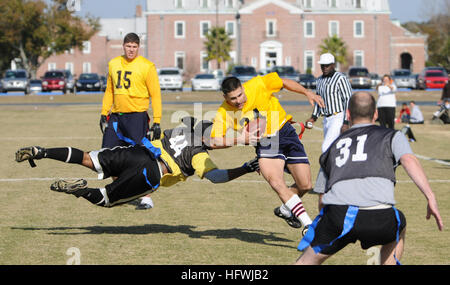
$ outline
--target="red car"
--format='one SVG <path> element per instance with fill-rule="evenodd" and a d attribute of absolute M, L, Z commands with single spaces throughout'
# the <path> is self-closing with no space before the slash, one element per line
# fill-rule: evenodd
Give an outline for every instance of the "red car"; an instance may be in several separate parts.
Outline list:
<path fill-rule="evenodd" d="M 447 84 L 448 80 L 448 76 L 445 71 L 437 69 L 427 69 L 422 72 L 419 76 L 418 80 L 419 86 L 422 89 L 443 89 L 446 84 Z"/>
<path fill-rule="evenodd" d="M 55 90 L 59 91 L 63 91 L 63 93 L 66 93 L 66 80 L 65 73 L 62 71 L 47 71 L 43 77 L 42 80 L 42 91 L 46 92 L 50 92 Z"/>

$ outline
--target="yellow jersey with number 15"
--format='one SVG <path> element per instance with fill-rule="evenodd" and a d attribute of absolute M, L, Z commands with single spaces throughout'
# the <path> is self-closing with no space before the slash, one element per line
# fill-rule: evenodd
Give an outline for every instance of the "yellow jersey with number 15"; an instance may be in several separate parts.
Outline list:
<path fill-rule="evenodd" d="M 110 61 L 108 65 L 108 72 L 107 87 L 103 98 L 102 111 L 101 115 L 106 115 L 110 112 L 117 113 L 144 112 L 148 110 L 151 97 L 154 122 L 160 123 L 162 109 L 161 98 L 161 94 L 158 76 L 154 63 L 141 56 L 137 57 L 131 61 L 127 61 L 123 56 L 118 56 Z"/>

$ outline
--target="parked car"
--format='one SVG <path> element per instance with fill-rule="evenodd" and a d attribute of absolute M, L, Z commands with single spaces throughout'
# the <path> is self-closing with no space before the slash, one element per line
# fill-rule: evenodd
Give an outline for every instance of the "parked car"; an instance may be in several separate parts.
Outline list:
<path fill-rule="evenodd" d="M 418 78 L 419 89 L 428 89 L 426 88 L 435 89 L 442 89 L 447 84 L 448 80 L 448 75 L 446 71 L 441 69 L 435 69 L 425 68 L 421 73 Z"/>
<path fill-rule="evenodd" d="M 37 79 L 33 79 L 29 81 L 30 89 L 30 93 L 38 93 L 42 92 L 42 80 Z"/>
<path fill-rule="evenodd" d="M 101 83 L 100 76 L 96 73 L 81 73 L 75 85 L 76 89 L 77 92 L 82 91 L 101 91 Z"/>
<path fill-rule="evenodd" d="M 70 70 L 64 70 L 64 71 L 66 78 L 66 89 L 70 91 L 72 94 L 75 90 L 75 79 Z"/>
<path fill-rule="evenodd" d="M 191 79 L 192 89 L 192 91 L 210 90 L 217 91 L 220 89 L 219 80 L 213 75 L 215 74 L 198 74 L 193 78 Z"/>
<path fill-rule="evenodd" d="M 410 70 L 406 69 L 396 69 L 391 72 L 391 76 L 394 81 L 395 85 L 399 88 L 409 88 L 414 89 L 416 85 L 416 80 L 414 76 L 412 74 Z"/>
<path fill-rule="evenodd" d="M 182 91 L 183 87 L 183 81 L 182 72 L 179 68 L 173 67 L 169 67 L 171 68 L 163 68 L 159 69 L 158 74 L 160 86 L 161 90 L 169 89 Z"/>
<path fill-rule="evenodd" d="M 349 72 L 348 70 L 348 75 L 351 86 L 356 89 L 370 89 L 371 87 L 371 80 L 370 78 L 368 69 L 364 67 L 350 67 Z"/>
<path fill-rule="evenodd" d="M 299 77 L 299 83 L 304 87 L 310 89 L 316 89 L 316 78 L 311 74 L 300 74 Z"/>
<path fill-rule="evenodd" d="M 215 76 L 218 81 L 220 86 L 225 77 L 225 74 L 223 70 L 217 69 L 212 72 Z"/>
<path fill-rule="evenodd" d="M 29 89 L 29 80 L 28 73 L 24 70 L 20 69 L 18 70 L 7 70 L 2 80 L 2 90 L 5 94 L 6 93 L 10 91 L 21 91 L 25 93 L 25 94 L 29 94 L 30 90 Z"/>
<path fill-rule="evenodd" d="M 375 87 L 382 83 L 381 77 L 377 74 L 375 73 L 371 73 L 370 75 L 371 83 L 371 87 L 373 88 L 377 88 Z"/>
<path fill-rule="evenodd" d="M 101 91 L 105 91 L 106 89 L 107 84 L 107 80 L 106 76 L 100 76 L 101 84 Z"/>
<path fill-rule="evenodd" d="M 234 66 L 228 75 L 236 77 L 243 83 L 249 80 L 258 75 L 254 67 L 250 66 Z"/>
<path fill-rule="evenodd" d="M 289 79 L 299 82 L 300 78 L 299 77 L 299 73 L 295 71 L 295 69 L 291 66 L 274 66 L 271 70 L 271 72 L 276 72 L 279 76 L 281 78 L 285 79 Z"/>
<path fill-rule="evenodd" d="M 46 92 L 57 91 L 63 91 L 63 93 L 67 93 L 65 72 L 63 71 L 58 70 L 55 70 L 51 71 L 47 71 L 42 78 L 42 91 Z"/>

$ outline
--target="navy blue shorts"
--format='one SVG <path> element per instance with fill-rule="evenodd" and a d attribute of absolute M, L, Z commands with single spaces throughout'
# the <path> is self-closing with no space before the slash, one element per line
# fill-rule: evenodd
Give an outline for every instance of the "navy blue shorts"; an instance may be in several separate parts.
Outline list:
<path fill-rule="evenodd" d="M 131 113 L 112 113 L 108 121 L 108 125 L 104 132 L 102 144 L 102 148 L 111 148 L 117 146 L 124 146 L 133 145 L 127 139 L 132 141 L 137 144 L 141 143 L 142 138 L 146 136 L 149 129 L 149 118 L 147 112 L 135 112 Z M 114 129 L 114 123 L 117 127 L 117 130 Z"/>
<path fill-rule="evenodd" d="M 258 158 L 263 158 L 280 159 L 284 160 L 288 164 L 296 164 L 298 163 L 309 164 L 309 161 L 303 145 L 300 140 L 296 131 L 294 127 L 288 122 L 279 130 L 275 136 L 264 138 L 260 141 L 256 147 L 256 153 Z"/>

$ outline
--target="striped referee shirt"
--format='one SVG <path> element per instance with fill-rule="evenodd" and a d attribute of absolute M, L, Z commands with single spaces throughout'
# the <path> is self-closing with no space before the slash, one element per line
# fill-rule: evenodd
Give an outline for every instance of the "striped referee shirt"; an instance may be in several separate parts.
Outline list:
<path fill-rule="evenodd" d="M 319 77 L 316 82 L 316 93 L 321 96 L 324 102 L 325 106 L 324 108 L 319 107 L 316 102 L 312 115 L 312 117 L 317 118 L 321 115 L 330 116 L 337 113 L 344 112 L 344 115 L 348 106 L 348 102 L 352 94 L 352 88 L 349 81 L 346 76 L 342 73 L 338 72 L 334 72 L 334 74 L 326 77 L 322 76 Z"/>

